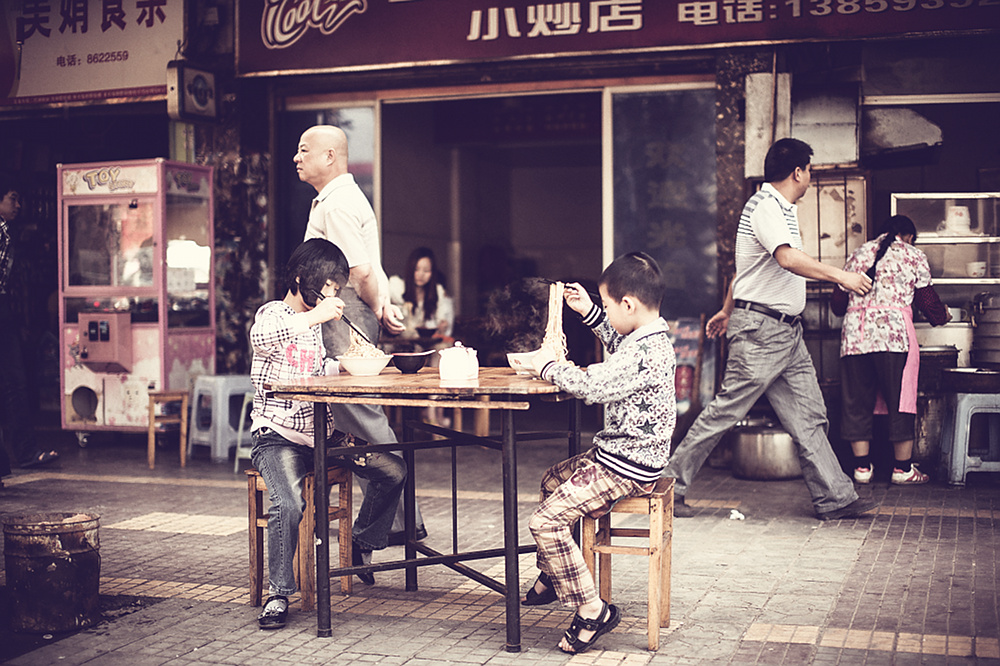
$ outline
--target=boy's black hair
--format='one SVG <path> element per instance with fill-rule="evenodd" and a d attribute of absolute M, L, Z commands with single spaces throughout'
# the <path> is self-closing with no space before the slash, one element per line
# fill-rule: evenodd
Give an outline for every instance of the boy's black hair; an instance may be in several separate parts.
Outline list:
<path fill-rule="evenodd" d="M 663 277 L 657 262 L 645 252 L 630 252 L 615 259 L 602 274 L 599 284 L 604 286 L 609 296 L 617 302 L 621 302 L 626 295 L 632 296 L 648 308 L 658 310 L 662 301 L 665 288 Z"/>
<path fill-rule="evenodd" d="M 770 147 L 766 155 L 764 165 L 764 181 L 770 183 L 780 182 L 789 176 L 798 167 L 804 170 L 810 162 L 813 150 L 808 144 L 800 140 L 791 138 L 785 138 L 777 141 Z"/>
<path fill-rule="evenodd" d="M 301 285 L 303 301 L 312 308 L 316 303 L 315 292 L 322 291 L 329 279 L 342 286 L 347 284 L 349 276 L 349 268 L 346 258 L 340 248 L 326 239 L 313 238 L 303 242 L 295 249 L 287 262 L 284 279 L 288 290 L 293 294 L 297 294 Z"/>
<path fill-rule="evenodd" d="M 0 199 L 6 196 L 9 192 L 14 191 L 20 193 L 20 189 L 19 184 L 15 178 L 9 175 L 0 173 Z"/>

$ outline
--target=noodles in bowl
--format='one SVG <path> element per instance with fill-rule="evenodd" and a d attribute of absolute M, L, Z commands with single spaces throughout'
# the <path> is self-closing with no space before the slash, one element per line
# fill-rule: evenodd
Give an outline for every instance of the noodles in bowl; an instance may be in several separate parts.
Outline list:
<path fill-rule="evenodd" d="M 385 368 L 392 357 L 365 340 L 352 329 L 350 330 L 351 344 L 345 353 L 336 357 L 342 368 L 352 375 L 357 376 L 372 376 L 377 375 Z"/>

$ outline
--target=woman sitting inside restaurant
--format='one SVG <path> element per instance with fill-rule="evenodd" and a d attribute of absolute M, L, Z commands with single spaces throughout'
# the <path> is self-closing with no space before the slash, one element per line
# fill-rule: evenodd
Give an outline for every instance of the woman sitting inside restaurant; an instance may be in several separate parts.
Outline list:
<path fill-rule="evenodd" d="M 405 330 L 399 337 L 408 340 L 415 340 L 419 338 L 445 338 L 451 335 L 454 322 L 454 311 L 452 299 L 448 296 L 441 282 L 441 278 L 433 251 L 426 247 L 418 247 L 409 256 L 404 277 L 394 276 L 389 281 L 390 300 L 403 310 Z"/>

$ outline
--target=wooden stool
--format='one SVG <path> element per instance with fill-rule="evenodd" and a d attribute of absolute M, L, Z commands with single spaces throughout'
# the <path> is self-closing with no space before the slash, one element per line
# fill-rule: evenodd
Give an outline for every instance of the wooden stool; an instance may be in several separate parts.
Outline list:
<path fill-rule="evenodd" d="M 149 468 L 154 470 L 155 462 L 155 447 L 156 427 L 163 424 L 180 423 L 180 461 L 181 467 L 186 467 L 189 402 L 189 395 L 187 391 L 150 391 L 149 395 L 149 418 L 147 455 Z M 156 414 L 156 404 L 176 403 L 181 402 L 181 409 L 179 414 Z"/>
<path fill-rule="evenodd" d="M 260 472 L 250 468 L 246 472 L 248 483 L 250 601 L 252 606 L 261 606 L 264 581 L 264 536 L 268 521 L 268 514 L 264 506 L 264 497 L 268 490 Z M 300 524 L 298 542 L 293 566 L 300 590 L 302 610 L 306 611 L 314 609 L 316 584 L 315 563 L 315 525 L 314 480 L 313 473 L 308 473 L 304 479 L 303 494 L 306 504 Z M 338 521 L 337 531 L 340 554 L 340 567 L 352 566 L 352 474 L 347 468 L 329 468 L 327 475 L 329 488 L 339 484 L 339 503 L 329 508 L 330 521 Z M 352 579 L 350 575 L 341 576 L 341 592 L 345 595 L 352 593 Z"/>
<path fill-rule="evenodd" d="M 583 518 L 582 550 L 585 561 L 598 583 L 601 598 L 608 602 L 611 598 L 611 554 L 643 555 L 649 557 L 647 625 L 649 650 L 657 650 L 659 645 L 659 631 L 661 627 L 668 627 L 670 619 L 670 581 L 674 478 L 663 477 L 657 483 L 652 493 L 647 496 L 626 498 L 619 501 L 609 513 L 597 520 L 587 516 Z M 649 515 L 649 529 L 611 528 L 611 517 L 613 513 Z M 611 545 L 612 537 L 638 537 L 648 539 L 648 546 Z M 599 554 L 599 571 L 595 570 L 595 553 Z"/>

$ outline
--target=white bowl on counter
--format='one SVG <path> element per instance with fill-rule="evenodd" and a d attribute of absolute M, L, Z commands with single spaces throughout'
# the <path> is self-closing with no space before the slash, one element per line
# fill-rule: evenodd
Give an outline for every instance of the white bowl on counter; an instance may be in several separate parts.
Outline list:
<path fill-rule="evenodd" d="M 336 357 L 342 369 L 355 376 L 377 376 L 387 365 L 393 356 L 388 355 L 384 355 L 380 357 L 354 357 L 341 355 Z"/>
<path fill-rule="evenodd" d="M 507 353 L 507 359 L 510 366 L 519 375 L 533 375 L 533 369 L 532 360 L 539 350 L 529 352 L 513 353 Z"/>

